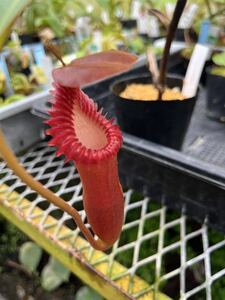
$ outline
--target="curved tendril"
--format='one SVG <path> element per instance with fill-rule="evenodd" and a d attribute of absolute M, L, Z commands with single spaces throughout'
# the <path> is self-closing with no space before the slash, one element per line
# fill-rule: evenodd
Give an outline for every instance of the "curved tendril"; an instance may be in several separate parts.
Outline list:
<path fill-rule="evenodd" d="M 45 187 L 38 181 L 33 177 L 22 167 L 14 154 L 11 149 L 7 144 L 3 133 L 0 128 L 0 154 L 7 164 L 9 168 L 11 168 L 14 173 L 28 186 L 39 194 L 44 198 L 69 214 L 73 219 L 78 227 L 84 235 L 94 249 L 105 251 L 112 246 L 99 239 L 100 238 L 95 239 L 89 229 L 85 225 L 82 220 L 77 210 L 68 204 L 61 198 L 55 195 L 55 194 Z"/>

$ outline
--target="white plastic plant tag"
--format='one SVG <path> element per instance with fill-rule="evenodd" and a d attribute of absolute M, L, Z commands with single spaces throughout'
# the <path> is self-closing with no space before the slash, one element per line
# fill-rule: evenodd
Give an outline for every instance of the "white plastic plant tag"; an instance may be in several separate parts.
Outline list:
<path fill-rule="evenodd" d="M 205 62 L 208 57 L 210 51 L 209 47 L 204 45 L 196 44 L 187 69 L 183 84 L 182 93 L 186 98 L 190 98 L 194 96 L 196 94 L 200 79 Z"/>
<path fill-rule="evenodd" d="M 141 12 L 138 19 L 137 20 L 137 25 L 138 33 L 141 34 L 148 34 L 149 22 L 149 15 L 148 15 L 145 13 Z"/>
<path fill-rule="evenodd" d="M 50 56 L 44 55 L 41 59 L 41 65 L 43 69 L 45 75 L 47 79 L 47 86 L 50 86 L 52 84 L 53 80 L 52 75 L 52 71 L 54 67 L 52 60 Z"/>
<path fill-rule="evenodd" d="M 141 4 L 138 0 L 134 0 L 132 3 L 131 8 L 131 17 L 132 19 L 136 19 L 136 21 L 139 17 L 140 10 Z"/>
<path fill-rule="evenodd" d="M 171 19 L 172 18 L 175 7 L 175 4 L 170 3 L 166 3 L 165 7 L 166 11 L 166 13 L 167 17 Z"/>
<path fill-rule="evenodd" d="M 157 18 L 153 16 L 149 16 L 148 29 L 149 27 L 148 33 L 149 37 L 158 37 L 160 35 L 159 24 L 158 20 Z"/>
<path fill-rule="evenodd" d="M 179 29 L 189 29 L 192 25 L 194 19 L 198 9 L 198 5 L 193 3 L 193 4 L 188 5 L 186 6 L 179 23 L 178 26 Z"/>

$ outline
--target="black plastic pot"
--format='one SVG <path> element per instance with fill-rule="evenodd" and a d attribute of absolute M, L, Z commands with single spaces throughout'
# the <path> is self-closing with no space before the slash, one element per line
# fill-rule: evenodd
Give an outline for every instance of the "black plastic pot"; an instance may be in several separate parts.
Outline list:
<path fill-rule="evenodd" d="M 184 29 L 180 29 L 178 28 L 175 33 L 175 40 L 178 41 L 185 42 L 185 32 L 184 34 L 185 30 Z M 192 42 L 197 42 L 197 37 L 198 39 L 197 35 L 193 29 L 188 29 L 190 38 L 194 41 Z"/>
<path fill-rule="evenodd" d="M 225 77 L 217 75 L 211 74 L 211 68 L 207 69 L 207 86 L 206 84 L 207 92 L 207 107 L 206 112 L 208 117 L 221 122 L 225 122 Z"/>
<path fill-rule="evenodd" d="M 22 34 L 24 35 L 20 35 L 19 38 L 21 42 L 21 45 L 26 45 L 35 43 L 39 43 L 40 42 L 40 38 L 36 35 L 32 34 Z"/>
<path fill-rule="evenodd" d="M 126 88 L 126 86 L 132 83 L 152 83 L 151 79 L 148 74 L 147 76 L 137 78 L 135 77 L 116 82 L 111 88 L 115 96 L 115 109 L 117 120 L 123 131 L 134 135 L 154 142 L 178 150 L 182 147 L 182 145 L 196 101 L 197 96 L 183 101 L 178 100 L 168 101 L 146 101 L 125 99 L 119 96 L 122 91 Z M 167 86 L 171 88 L 176 87 L 182 87 L 183 82 L 182 78 L 170 76 L 167 79 Z"/>
<path fill-rule="evenodd" d="M 121 19 L 120 22 L 123 28 L 126 29 L 133 29 L 137 28 L 137 20 L 135 19 Z"/>

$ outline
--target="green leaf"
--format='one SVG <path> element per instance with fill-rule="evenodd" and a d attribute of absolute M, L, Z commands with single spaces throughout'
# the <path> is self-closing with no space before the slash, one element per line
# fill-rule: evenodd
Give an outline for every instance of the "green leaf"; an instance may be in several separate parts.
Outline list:
<path fill-rule="evenodd" d="M 15 20 L 31 0 L 9 0 L 11 1 L 5 0 L 1 0 L 0 3 L 1 18 L 0 19 L 0 49 L 2 48 L 10 33 L 11 28 Z"/>
<path fill-rule="evenodd" d="M 63 282 L 63 280 L 59 277 L 57 275 L 56 276 L 49 265 L 45 266 L 42 272 L 41 277 L 41 285 L 43 289 L 50 292 L 54 290 L 60 286 Z"/>
<path fill-rule="evenodd" d="M 10 96 L 4 100 L 4 103 L 5 105 L 10 104 L 14 102 L 18 101 L 24 98 L 24 95 L 20 94 L 14 94 Z"/>
<path fill-rule="evenodd" d="M 32 272 L 36 271 L 37 267 L 39 264 L 41 259 L 42 253 L 42 249 L 36 244 L 32 242 L 26 242 L 20 247 L 19 254 L 19 261 L 31 272 Z"/>
<path fill-rule="evenodd" d="M 51 268 L 55 274 L 63 280 L 66 281 L 69 279 L 70 271 L 63 265 L 57 260 L 55 258 L 51 257 L 50 260 L 49 264 L 51 267 Z"/>
<path fill-rule="evenodd" d="M 219 76 L 221 76 L 225 77 L 225 67 L 213 67 L 211 70 L 211 74 Z"/>
<path fill-rule="evenodd" d="M 51 257 L 48 263 L 44 268 L 41 275 L 41 284 L 43 288 L 44 289 L 48 291 L 52 291 L 59 287 L 61 284 L 68 281 L 70 275 L 70 271 L 66 268 L 54 258 L 52 257 Z"/>
<path fill-rule="evenodd" d="M 181 56 L 188 60 L 190 60 L 191 57 L 194 49 L 194 47 L 186 47 L 188 48 L 184 48 L 181 52 Z"/>
<path fill-rule="evenodd" d="M 89 300 L 87 299 L 96 300 L 103 300 L 103 298 L 96 292 L 90 288 L 85 286 L 83 287 L 81 287 L 78 291 L 76 295 L 74 300 Z"/>
<path fill-rule="evenodd" d="M 224 52 L 215 54 L 212 56 L 213 63 L 219 66 L 224 67 L 225 67 L 225 50 Z"/>

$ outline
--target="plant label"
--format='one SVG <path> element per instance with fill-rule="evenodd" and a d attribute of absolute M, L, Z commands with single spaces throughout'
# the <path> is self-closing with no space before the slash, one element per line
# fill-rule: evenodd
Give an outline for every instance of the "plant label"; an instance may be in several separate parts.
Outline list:
<path fill-rule="evenodd" d="M 153 16 L 149 16 L 149 24 L 148 28 L 149 26 L 148 34 L 149 36 L 155 38 L 153 37 L 158 37 L 160 34 L 159 23 L 157 18 Z"/>
<path fill-rule="evenodd" d="M 171 19 L 172 18 L 175 7 L 175 4 L 170 3 L 166 3 L 165 7 L 166 11 L 166 13 L 167 17 Z"/>
<path fill-rule="evenodd" d="M 198 5 L 194 4 L 190 4 L 189 6 L 188 4 L 184 11 L 181 18 L 179 23 L 178 26 L 179 29 L 189 29 L 192 25 L 194 19 L 196 15 L 198 9 Z"/>
<path fill-rule="evenodd" d="M 137 18 L 137 23 L 138 33 L 141 34 L 148 34 L 149 17 L 146 13 L 142 12 L 141 12 L 138 19 Z"/>
<path fill-rule="evenodd" d="M 196 44 L 188 66 L 187 71 L 185 76 L 182 90 L 182 94 L 187 98 L 191 98 L 191 97 L 195 96 L 199 83 L 203 68 L 208 57 L 210 51 L 209 47 L 204 45 Z"/>
<path fill-rule="evenodd" d="M 217 41 L 220 34 L 220 27 L 212 24 L 210 21 L 211 20 L 204 20 L 201 24 L 200 32 L 199 36 L 198 43 L 203 44 L 209 44 L 213 45 L 216 44 Z"/>
<path fill-rule="evenodd" d="M 132 2 L 131 11 L 131 18 L 137 20 L 139 17 L 141 5 L 142 4 L 138 1 L 136 0 Z"/>
<path fill-rule="evenodd" d="M 200 32 L 199 34 L 198 43 L 202 44 L 206 44 L 208 41 L 208 37 L 211 24 L 212 23 L 208 20 L 203 20 L 203 22 L 201 24 Z"/>

